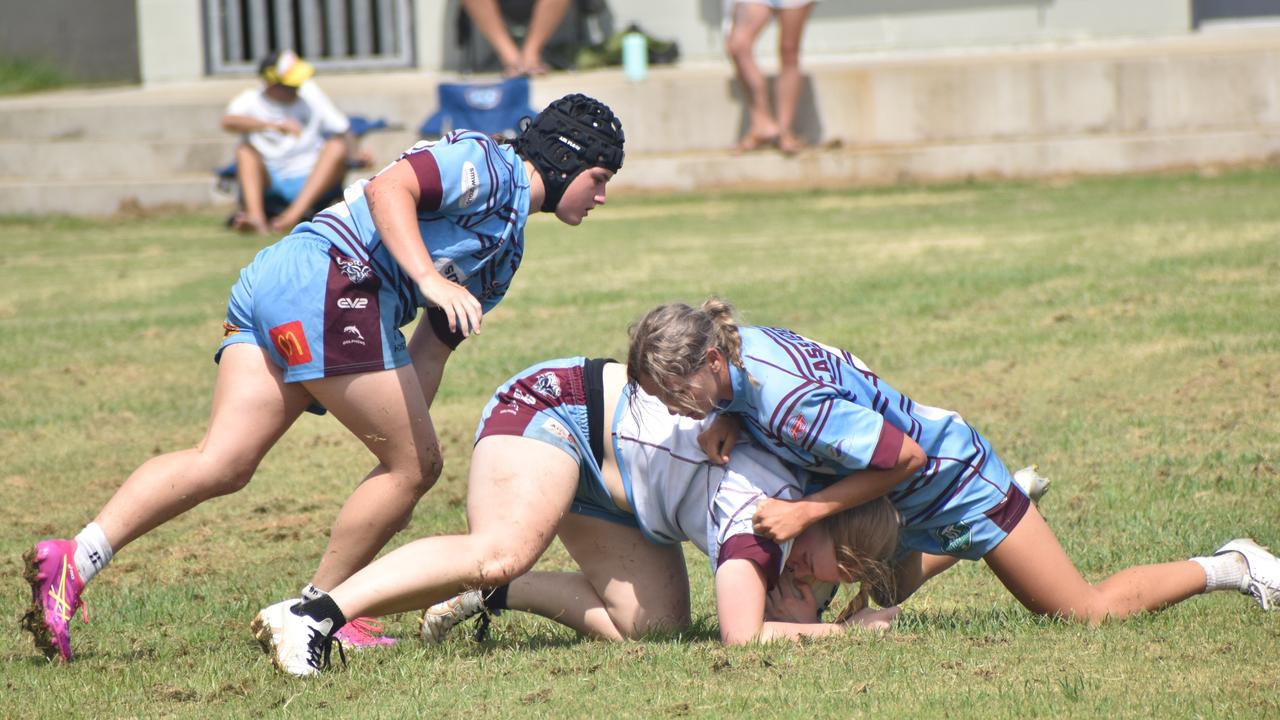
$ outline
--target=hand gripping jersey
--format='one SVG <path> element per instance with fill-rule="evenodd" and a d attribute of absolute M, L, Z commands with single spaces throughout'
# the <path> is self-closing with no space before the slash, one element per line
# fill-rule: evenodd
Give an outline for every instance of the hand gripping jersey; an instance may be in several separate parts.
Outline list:
<path fill-rule="evenodd" d="M 612 440 L 627 497 L 645 537 L 657 543 L 677 543 L 688 539 L 708 555 L 713 573 L 722 561 L 734 556 L 755 560 L 773 586 L 791 548 L 791 541 L 779 545 L 753 534 L 752 517 L 759 502 L 764 498 L 796 499 L 802 496 L 803 481 L 775 457 L 744 438 L 733 449 L 728 467 L 712 465 L 697 444 L 697 437 L 707 422 L 671 415 L 661 403 L 638 388 L 627 390 L 619 403 L 613 423 Z"/>
<path fill-rule="evenodd" d="M 979 511 L 1006 499 L 1012 479 L 985 439 L 955 412 L 917 404 L 887 384 L 851 353 L 823 345 L 785 329 L 741 326 L 743 371 L 731 366 L 734 397 L 721 411 L 737 413 L 752 436 L 765 448 L 788 463 L 837 479 L 864 468 L 889 469 L 896 463 L 905 434 L 921 446 L 928 458 L 924 468 L 892 489 L 888 496 L 900 513 L 905 528 L 924 527 L 945 522 L 952 506 L 964 501 Z"/>
<path fill-rule="evenodd" d="M 529 207 L 529 180 L 522 161 L 513 149 L 479 132 L 455 131 L 438 142 L 419 142 L 400 156 L 413 166 L 422 194 L 417 210 L 419 229 L 436 269 L 445 277 L 466 287 L 481 303 L 486 313 L 501 301 L 522 260 L 524 236 Z M 371 267 L 383 285 L 392 287 L 399 299 L 399 325 L 407 324 L 426 303 L 412 280 L 396 264 L 375 227 L 363 192 L 369 180 L 359 180 L 346 189 L 344 199 L 294 231 L 315 233 L 327 239 L 338 252 Z"/>

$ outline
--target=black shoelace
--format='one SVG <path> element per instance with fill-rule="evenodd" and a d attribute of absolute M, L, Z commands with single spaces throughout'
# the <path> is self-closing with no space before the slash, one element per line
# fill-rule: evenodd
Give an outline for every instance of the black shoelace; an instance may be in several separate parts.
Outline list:
<path fill-rule="evenodd" d="M 476 621 L 476 626 L 473 638 L 476 643 L 482 643 L 488 638 L 491 622 L 491 613 L 487 610 L 482 610 L 479 614 Z"/>
<path fill-rule="evenodd" d="M 327 670 L 331 664 L 331 655 L 332 647 L 336 644 L 338 648 L 340 658 L 345 668 L 347 663 L 342 642 L 333 637 L 325 635 L 314 628 L 309 628 L 311 635 L 308 641 L 308 654 L 307 663 L 312 667 L 318 670 Z"/>

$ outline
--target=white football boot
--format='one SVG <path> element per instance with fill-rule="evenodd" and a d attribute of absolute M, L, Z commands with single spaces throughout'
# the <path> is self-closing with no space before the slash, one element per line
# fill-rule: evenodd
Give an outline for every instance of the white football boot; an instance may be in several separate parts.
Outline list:
<path fill-rule="evenodd" d="M 1047 491 L 1050 481 L 1038 473 L 1036 464 L 1023 468 L 1013 473 L 1013 480 L 1020 487 L 1033 503 L 1037 505 L 1039 501 Z"/>
<path fill-rule="evenodd" d="M 1264 548 L 1248 538 L 1240 538 L 1228 542 L 1215 552 L 1214 557 L 1232 552 L 1239 553 L 1245 560 L 1247 570 L 1240 586 L 1240 592 L 1253 597 L 1263 610 L 1273 610 L 1280 606 L 1280 560 Z"/>
<path fill-rule="evenodd" d="M 277 668 L 286 673 L 301 677 L 315 674 L 329 667 L 331 650 L 334 643 L 332 636 L 334 630 L 332 620 L 317 621 L 309 616 L 296 614 L 291 611 L 292 607 L 302 601 L 297 597 L 272 605 L 260 611 L 251 624 L 252 631 L 262 648 Z M 339 653 L 346 662 L 339 642 Z"/>
<path fill-rule="evenodd" d="M 440 644 L 454 626 L 485 611 L 484 596 L 479 590 L 470 590 L 431 606 L 424 611 L 421 617 L 421 638 L 425 644 Z"/>

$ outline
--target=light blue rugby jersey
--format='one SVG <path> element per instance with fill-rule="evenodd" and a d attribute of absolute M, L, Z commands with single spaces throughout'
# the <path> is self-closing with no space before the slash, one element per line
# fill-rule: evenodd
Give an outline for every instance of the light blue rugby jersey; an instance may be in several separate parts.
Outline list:
<path fill-rule="evenodd" d="M 895 487 L 888 495 L 908 527 L 930 519 L 970 483 L 981 477 L 993 453 L 988 442 L 956 412 L 918 404 L 889 385 L 852 354 L 817 342 L 785 329 L 745 326 L 740 328 L 744 372 L 731 366 L 734 397 L 721 411 L 739 414 L 750 433 L 766 448 L 788 463 L 819 473 L 839 477 L 870 467 L 892 467 L 901 448 L 900 432 L 912 438 L 928 456 L 924 468 Z M 1003 472 L 1003 465 L 996 461 L 990 472 Z"/>
<path fill-rule="evenodd" d="M 397 159 L 409 159 L 417 174 L 422 198 L 418 208 L 418 223 L 426 247 L 439 273 L 466 287 L 488 312 L 504 297 L 523 257 L 524 232 L 529 210 L 529 181 L 523 162 L 512 147 L 494 142 L 488 135 L 460 129 L 437 142 L 418 142 Z M 373 223 L 363 191 L 370 180 L 362 179 L 345 188 L 344 200 L 317 214 L 311 222 L 298 228 L 298 232 L 311 232 L 328 239 L 339 252 L 370 264 L 383 283 L 392 285 L 400 299 L 399 326 L 412 320 L 418 308 L 427 304 L 414 283 L 394 261 Z"/>

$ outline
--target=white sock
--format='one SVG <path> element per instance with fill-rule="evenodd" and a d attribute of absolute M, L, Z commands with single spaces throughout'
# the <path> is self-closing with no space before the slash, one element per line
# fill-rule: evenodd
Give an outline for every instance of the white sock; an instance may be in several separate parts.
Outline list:
<path fill-rule="evenodd" d="M 325 591 L 321 590 L 312 584 L 309 583 L 301 589 L 300 596 L 303 601 L 311 601 L 328 594 Z"/>
<path fill-rule="evenodd" d="M 1247 591 L 1248 576 L 1247 571 L 1247 564 L 1243 556 L 1237 552 L 1228 552 L 1221 555 L 1191 558 L 1191 562 L 1196 562 L 1204 569 L 1206 576 L 1206 585 L 1205 592 L 1210 592 L 1228 589 L 1242 591 Z"/>
<path fill-rule="evenodd" d="M 86 584 L 100 571 L 108 565 L 113 556 L 113 550 L 102 529 L 96 522 L 90 522 L 75 538 L 77 545 L 74 559 L 78 573 Z"/>

